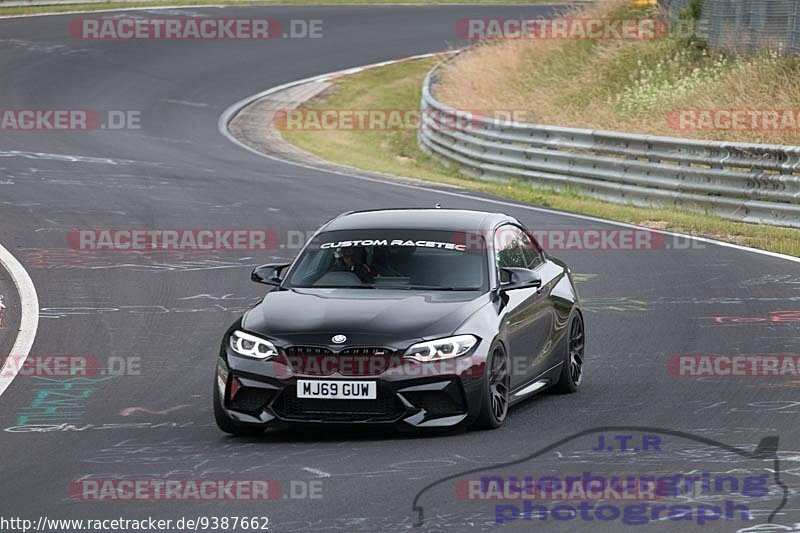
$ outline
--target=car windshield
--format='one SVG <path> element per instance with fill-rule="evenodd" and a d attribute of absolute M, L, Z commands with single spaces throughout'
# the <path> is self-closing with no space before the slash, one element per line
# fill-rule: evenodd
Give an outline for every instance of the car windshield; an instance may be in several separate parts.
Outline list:
<path fill-rule="evenodd" d="M 295 288 L 344 288 L 426 290 L 484 290 L 488 285 L 486 250 L 483 239 L 478 233 L 420 230 L 353 230 L 324 232 L 318 235 L 311 241 L 297 262 L 284 286 Z"/>

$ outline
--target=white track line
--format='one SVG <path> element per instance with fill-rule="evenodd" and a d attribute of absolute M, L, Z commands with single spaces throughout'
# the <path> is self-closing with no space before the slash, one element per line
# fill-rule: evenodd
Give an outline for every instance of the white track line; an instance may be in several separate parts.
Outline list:
<path fill-rule="evenodd" d="M 18 373 L 28 355 L 33 344 L 38 327 L 39 317 L 39 303 L 35 287 L 30 277 L 24 268 L 19 262 L 7 249 L 0 245 L 0 263 L 10 274 L 18 292 L 21 310 L 19 332 L 9 355 L 14 357 L 7 357 L 0 372 L 0 396 L 4 393 Z"/>
<path fill-rule="evenodd" d="M 317 476 L 318 477 L 323 478 L 327 478 L 332 476 L 328 473 L 318 469 L 309 467 L 303 467 L 302 469 Z"/>
<path fill-rule="evenodd" d="M 288 160 L 261 152 L 241 142 L 228 129 L 229 123 L 241 109 L 259 99 L 283 90 L 307 83 L 332 79 L 345 75 L 357 73 L 365 70 L 407 61 L 432 57 L 449 53 L 440 52 L 407 57 L 319 75 L 276 86 L 243 99 L 229 106 L 220 116 L 217 127 L 220 133 L 233 143 L 259 156 L 307 169 L 363 180 L 381 183 L 392 186 L 430 192 L 434 194 L 450 196 L 499 205 L 596 222 L 628 228 L 645 229 L 654 233 L 687 239 L 776 258 L 793 262 L 800 263 L 800 257 L 796 257 L 707 238 L 645 227 L 586 215 L 576 214 L 495 199 L 478 197 L 473 195 L 386 180 L 323 168 Z"/>

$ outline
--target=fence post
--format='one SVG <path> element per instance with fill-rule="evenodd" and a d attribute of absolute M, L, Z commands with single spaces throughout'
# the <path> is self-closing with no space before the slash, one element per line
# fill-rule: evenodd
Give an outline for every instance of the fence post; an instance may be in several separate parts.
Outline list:
<path fill-rule="evenodd" d="M 796 55 L 799 50 L 800 35 L 798 35 L 798 15 L 800 15 L 800 0 L 793 0 L 792 14 L 790 16 L 789 26 L 787 39 L 788 43 L 788 53 L 791 55 Z"/>

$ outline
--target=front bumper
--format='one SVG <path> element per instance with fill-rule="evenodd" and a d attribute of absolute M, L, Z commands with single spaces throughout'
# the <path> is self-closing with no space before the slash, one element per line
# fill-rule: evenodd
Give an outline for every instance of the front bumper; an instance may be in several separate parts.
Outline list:
<path fill-rule="evenodd" d="M 322 368 L 318 365 L 297 364 L 297 360 L 283 356 L 266 362 L 238 356 L 228 348 L 217 364 L 217 386 L 221 405 L 229 417 L 242 423 L 265 425 L 275 422 L 295 424 L 378 424 L 421 428 L 448 427 L 471 423 L 480 411 L 484 384 L 485 356 L 470 355 L 436 363 L 423 363 L 401 360 L 398 355 L 389 356 L 385 363 L 365 371 L 339 368 Z M 360 380 L 376 382 L 377 399 L 310 399 L 297 397 L 297 379 Z"/>

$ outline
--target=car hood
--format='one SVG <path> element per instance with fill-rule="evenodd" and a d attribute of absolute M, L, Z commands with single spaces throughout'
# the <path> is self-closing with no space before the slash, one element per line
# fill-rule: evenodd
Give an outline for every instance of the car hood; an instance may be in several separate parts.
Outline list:
<path fill-rule="evenodd" d="M 488 295 L 476 292 L 446 291 L 420 291 L 365 289 L 292 289 L 271 292 L 244 316 L 242 325 L 246 330 L 269 336 L 291 338 L 297 341 L 297 336 L 323 334 L 363 334 L 358 337 L 383 339 L 388 343 L 393 340 L 434 338 L 450 334 L 471 315 L 490 300 Z"/>

